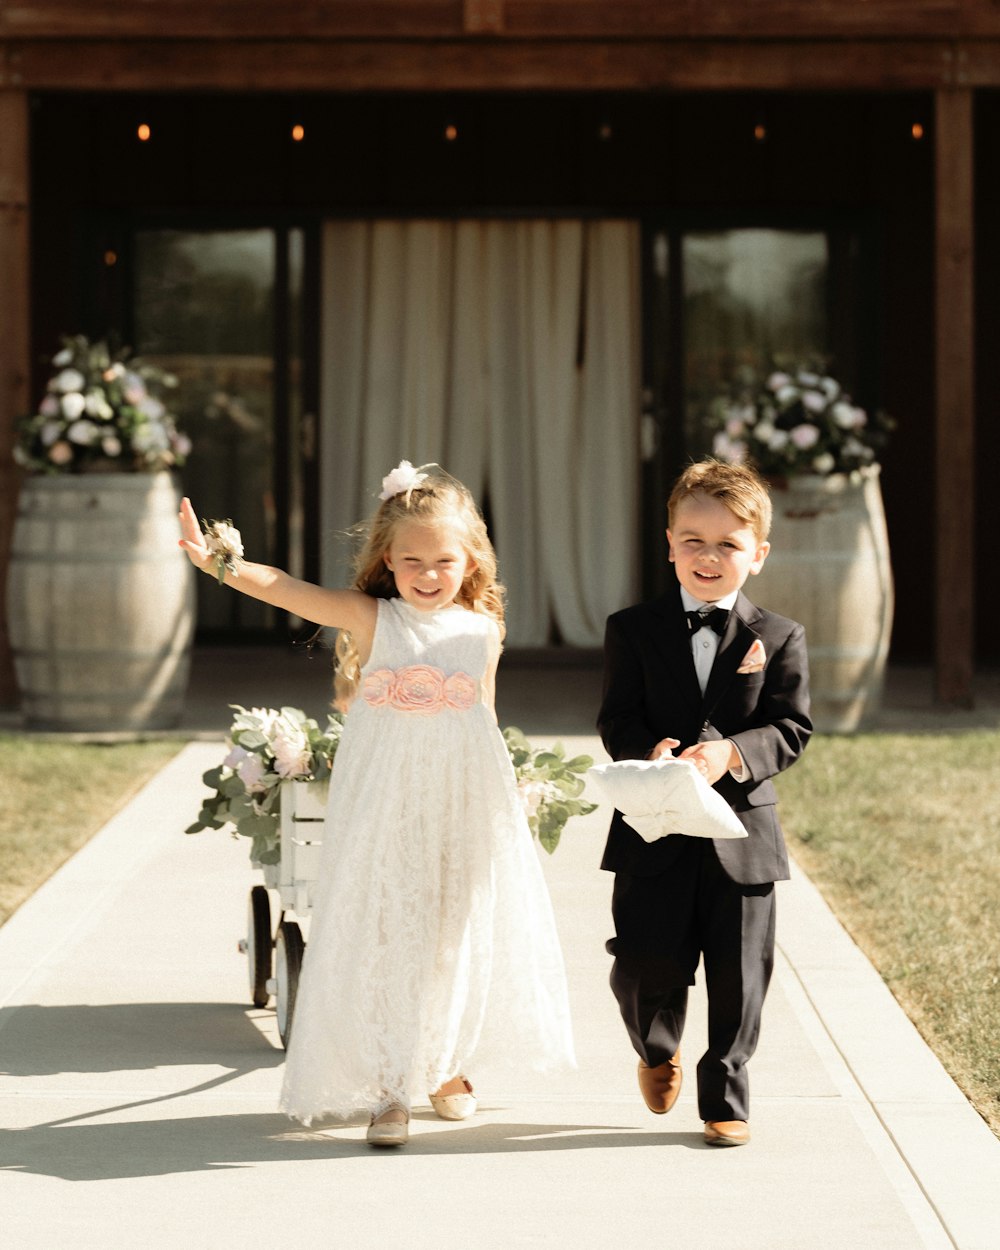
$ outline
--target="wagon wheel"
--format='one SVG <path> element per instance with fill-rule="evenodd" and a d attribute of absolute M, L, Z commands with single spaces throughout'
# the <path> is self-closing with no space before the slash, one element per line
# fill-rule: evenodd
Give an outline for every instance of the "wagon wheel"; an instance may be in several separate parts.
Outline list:
<path fill-rule="evenodd" d="M 273 942 L 272 936 L 270 903 L 267 887 L 255 884 L 250 891 L 248 903 L 246 951 L 248 963 L 250 994 L 254 1007 L 265 1007 L 269 998 L 267 983 L 271 975 Z"/>
<path fill-rule="evenodd" d="M 286 1049 L 289 1043 L 301 964 L 305 946 L 298 923 L 283 920 L 279 925 L 275 946 L 276 1013 L 279 1036 Z"/>

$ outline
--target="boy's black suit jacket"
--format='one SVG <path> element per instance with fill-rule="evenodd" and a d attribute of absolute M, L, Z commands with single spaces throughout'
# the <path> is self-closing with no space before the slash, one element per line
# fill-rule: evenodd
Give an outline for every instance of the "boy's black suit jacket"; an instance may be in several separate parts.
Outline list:
<path fill-rule="evenodd" d="M 700 741 L 728 738 L 736 743 L 751 774 L 748 782 L 736 782 L 728 772 L 714 787 L 725 797 L 748 832 L 747 839 L 715 839 L 714 846 L 725 872 L 739 884 L 757 884 L 789 877 L 787 854 L 775 808 L 776 794 L 770 778 L 796 761 L 810 737 L 807 653 L 803 626 L 757 607 L 741 592 L 729 617 L 704 696 L 696 676 L 689 632 L 678 587 L 657 601 L 630 607 L 609 617 L 606 630 L 604 695 L 597 726 L 612 760 L 645 759 L 654 746 L 666 736 L 681 740 L 675 754 Z M 649 845 L 615 811 L 601 867 L 638 876 L 652 876 L 667 869 L 683 843 L 683 835 L 670 835 Z M 763 672 L 737 674 L 743 658 L 757 638 L 767 653 Z"/>

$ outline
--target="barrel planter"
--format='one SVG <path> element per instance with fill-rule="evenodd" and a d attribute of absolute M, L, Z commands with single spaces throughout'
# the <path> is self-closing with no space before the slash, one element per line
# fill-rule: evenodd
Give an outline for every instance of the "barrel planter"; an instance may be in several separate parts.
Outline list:
<path fill-rule="evenodd" d="M 761 604 L 805 625 L 809 659 L 813 722 L 820 731 L 847 734 L 871 725 L 880 706 L 893 616 L 894 596 L 887 532 L 877 467 L 857 475 L 803 476 L 772 484 L 774 511 L 770 553 L 759 576 L 746 590 Z"/>
<path fill-rule="evenodd" d="M 68 731 L 100 732 L 167 728 L 179 722 L 187 684 L 195 615 L 193 570 L 178 546 L 179 491 L 169 472 L 146 474 L 101 473 L 30 478 L 21 487 L 7 582 L 8 626 L 24 718 L 31 727 Z"/>

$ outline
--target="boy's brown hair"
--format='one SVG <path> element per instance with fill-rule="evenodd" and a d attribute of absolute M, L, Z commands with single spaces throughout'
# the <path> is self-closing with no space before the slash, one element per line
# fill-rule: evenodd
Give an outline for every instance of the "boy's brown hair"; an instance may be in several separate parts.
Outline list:
<path fill-rule="evenodd" d="M 698 492 L 716 499 L 730 510 L 741 523 L 752 529 L 758 542 L 766 541 L 770 531 L 772 515 L 772 504 L 766 484 L 757 471 L 745 464 L 732 464 L 709 458 L 688 466 L 677 480 L 668 499 L 668 523 L 673 529 L 676 510 L 683 501 Z"/>

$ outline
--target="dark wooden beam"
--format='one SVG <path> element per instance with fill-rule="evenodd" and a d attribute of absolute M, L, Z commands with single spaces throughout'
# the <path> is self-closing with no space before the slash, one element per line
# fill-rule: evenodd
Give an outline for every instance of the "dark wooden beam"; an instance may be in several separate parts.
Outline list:
<path fill-rule="evenodd" d="M 29 345 L 29 213 L 28 106 L 26 92 L 0 90 L 0 473 L 0 707 L 15 706 L 17 699 L 6 612 L 6 575 L 21 475 L 12 460 L 15 419 L 27 411 L 30 370 Z"/>
<path fill-rule="evenodd" d="M 332 92 L 511 91 L 701 91 L 726 90 L 863 91 L 930 90 L 949 85 L 1000 86 L 1000 40 L 976 45 L 975 60 L 951 40 L 807 42 L 792 40 L 756 41 L 619 40 L 608 42 L 493 38 L 488 36 L 436 41 L 390 39 L 257 41 L 158 40 L 28 41 L 0 43 L 0 85 L 46 90 L 167 92 L 176 91 Z"/>
<path fill-rule="evenodd" d="M 444 38 L 475 31 L 534 38 L 687 38 L 764 39 L 955 38 L 1000 34 L 1000 10 L 994 0 L 752 0 L 560 0 L 309 0 L 293 5 L 264 0 L 28 0 L 6 0 L 0 8 L 0 35 L 37 39 L 217 39 Z"/>
<path fill-rule="evenodd" d="M 970 89 L 943 89 L 936 94 L 935 135 L 936 169 L 936 460 L 935 515 L 936 557 L 935 683 L 938 700 L 946 704 L 971 707 L 974 662 L 973 593 L 974 529 L 974 261 L 973 102 Z"/>

